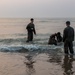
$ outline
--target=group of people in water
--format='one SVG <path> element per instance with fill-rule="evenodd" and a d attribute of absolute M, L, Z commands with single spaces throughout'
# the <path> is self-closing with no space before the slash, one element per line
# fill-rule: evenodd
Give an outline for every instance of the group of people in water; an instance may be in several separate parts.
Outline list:
<path fill-rule="evenodd" d="M 54 45 L 52 44 L 57 45 L 57 43 L 64 42 L 64 52 L 67 54 L 69 54 L 69 52 L 72 54 L 74 54 L 73 46 L 74 36 L 74 30 L 70 25 L 70 21 L 66 21 L 66 26 L 68 26 L 64 29 L 63 33 L 63 37 L 62 37 L 60 32 L 55 33 L 50 36 L 48 43 L 50 45 Z M 34 22 L 34 19 L 32 18 L 29 20 L 31 21 L 27 26 L 26 28 L 28 33 L 27 39 L 26 43 L 27 42 L 33 41 L 33 32 L 36 36 L 36 33 L 35 26 L 33 22 Z"/>
<path fill-rule="evenodd" d="M 56 45 L 58 45 L 56 44 L 62 42 L 62 37 L 60 32 L 57 33 L 53 34 L 52 34 L 49 39 L 48 44 L 50 45 L 54 45 L 52 44 Z"/>

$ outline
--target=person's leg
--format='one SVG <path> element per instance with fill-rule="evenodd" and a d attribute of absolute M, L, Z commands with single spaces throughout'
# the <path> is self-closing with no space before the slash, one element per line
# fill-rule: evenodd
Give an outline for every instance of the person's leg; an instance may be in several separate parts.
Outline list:
<path fill-rule="evenodd" d="M 27 41 L 25 42 L 29 42 L 31 37 L 31 35 L 29 31 L 28 34 Z"/>
<path fill-rule="evenodd" d="M 65 54 L 68 54 L 68 42 L 66 40 L 64 43 L 64 50 Z"/>
<path fill-rule="evenodd" d="M 33 41 L 33 33 L 31 33 L 30 36 L 30 41 Z"/>
<path fill-rule="evenodd" d="M 55 39 L 54 41 L 54 45 L 57 45 L 57 41 Z"/>
<path fill-rule="evenodd" d="M 74 54 L 73 47 L 73 42 L 69 42 L 69 49 L 71 54 Z"/>

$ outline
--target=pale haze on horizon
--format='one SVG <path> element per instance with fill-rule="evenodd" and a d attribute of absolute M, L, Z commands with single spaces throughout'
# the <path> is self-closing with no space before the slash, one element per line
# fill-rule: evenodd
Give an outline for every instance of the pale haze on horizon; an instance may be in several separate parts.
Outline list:
<path fill-rule="evenodd" d="M 46 17 L 50 17 L 48 18 L 55 17 L 66 17 L 64 18 L 69 17 L 75 17 L 75 8 L 74 10 L 75 4 L 75 0 L 1 0 L 0 3 L 0 18 L 4 17 L 3 18 L 9 17 L 13 18 L 11 17 L 19 17 L 24 18 L 37 17 L 35 18 L 41 17 L 39 18 Z"/>

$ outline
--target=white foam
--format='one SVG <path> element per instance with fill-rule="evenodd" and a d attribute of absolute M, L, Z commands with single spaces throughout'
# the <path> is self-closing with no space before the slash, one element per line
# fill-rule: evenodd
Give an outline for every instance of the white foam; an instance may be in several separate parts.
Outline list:
<path fill-rule="evenodd" d="M 9 46 L 0 46 L 0 51 L 11 51 L 11 52 L 15 51 L 13 52 L 23 50 L 33 51 L 42 50 L 40 51 L 47 50 L 53 50 L 54 48 L 54 50 L 58 48 L 62 48 L 61 47 L 53 45 L 40 45 L 34 44 L 31 44 L 27 45 L 19 45 L 13 46 L 15 45 Z"/>

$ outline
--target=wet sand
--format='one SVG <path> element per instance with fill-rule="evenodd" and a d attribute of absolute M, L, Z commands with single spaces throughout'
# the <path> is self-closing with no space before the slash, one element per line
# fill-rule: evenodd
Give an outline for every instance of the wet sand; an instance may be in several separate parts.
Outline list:
<path fill-rule="evenodd" d="M 0 75 L 75 75 L 75 56 L 71 55 L 65 55 L 62 53 L 58 54 L 60 53 L 56 53 L 56 54 L 52 52 L 51 53 L 43 52 L 36 52 L 20 53 L 9 53 L 11 52 L 6 53 L 0 52 Z"/>

